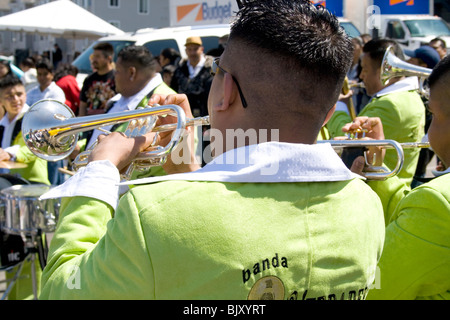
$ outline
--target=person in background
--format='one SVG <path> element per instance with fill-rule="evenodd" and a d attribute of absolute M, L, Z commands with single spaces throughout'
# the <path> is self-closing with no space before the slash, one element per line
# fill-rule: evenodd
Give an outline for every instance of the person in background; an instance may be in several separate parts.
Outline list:
<path fill-rule="evenodd" d="M 156 69 L 158 64 L 149 50 L 143 46 L 130 45 L 126 47 L 119 52 L 116 64 L 115 81 L 118 94 L 109 101 L 106 113 L 111 114 L 134 110 L 139 107 L 147 106 L 150 98 L 154 93 L 165 94 L 174 94 L 175 92 L 164 83 L 160 74 Z M 77 147 L 71 157 L 74 159 L 81 151 L 89 148 L 96 143 L 98 136 L 102 133 L 98 128 L 86 134 L 86 147 L 81 146 Z M 124 132 L 129 123 L 124 123 L 116 125 L 103 127 L 104 130 L 117 131 Z M 139 172 L 143 175 L 158 172 L 163 175 L 162 169 L 159 167 L 146 170 Z"/>
<path fill-rule="evenodd" d="M 169 86 L 171 85 L 172 80 L 175 70 L 176 70 L 176 66 L 172 65 L 169 64 L 169 65 L 164 66 L 161 73 L 162 73 L 162 77 L 164 82 Z"/>
<path fill-rule="evenodd" d="M 169 86 L 179 93 L 183 93 L 187 95 L 191 105 L 194 117 L 204 116 L 208 115 L 207 104 L 209 90 L 211 85 L 212 77 L 210 73 L 213 57 L 204 55 L 204 49 L 202 41 L 200 37 L 194 36 L 186 38 L 185 48 L 187 56 L 186 60 L 181 61 L 173 76 L 171 86 Z"/>
<path fill-rule="evenodd" d="M 429 46 L 430 46 L 436 50 L 439 54 L 441 59 L 443 59 L 447 54 L 447 48 L 446 43 L 443 39 L 439 38 L 435 38 L 430 41 Z"/>
<path fill-rule="evenodd" d="M 41 100 L 48 99 L 52 99 L 60 102 L 65 104 L 66 98 L 64 92 L 60 87 L 58 87 L 54 81 L 54 71 L 52 63 L 47 59 L 42 59 L 36 63 L 38 85 L 36 86 L 27 93 L 27 103 L 30 107 L 35 103 Z"/>
<path fill-rule="evenodd" d="M 37 71 L 35 67 L 36 66 L 36 62 L 33 58 L 29 57 L 28 57 L 23 60 L 22 60 L 20 64 L 20 68 L 24 73 L 22 80 L 24 82 L 25 88 L 27 92 L 29 91 L 37 85 Z"/>
<path fill-rule="evenodd" d="M 163 68 L 168 65 L 170 65 L 177 66 L 181 59 L 181 57 L 180 53 L 176 50 L 172 48 L 165 48 L 160 52 L 159 59 L 159 63 L 161 67 L 162 68 Z"/>
<path fill-rule="evenodd" d="M 77 67 L 67 63 L 64 63 L 59 65 L 58 69 L 56 70 L 54 80 L 57 85 L 64 91 L 66 99 L 65 104 L 73 111 L 75 115 L 78 115 L 79 108 L 80 102 L 80 89 L 76 77 L 78 73 L 78 69 Z"/>
<path fill-rule="evenodd" d="M 55 43 L 54 46 L 54 50 L 52 53 L 52 60 L 54 69 L 56 70 L 63 59 L 63 54 L 61 49 L 58 44 Z"/>
<path fill-rule="evenodd" d="M 50 184 L 47 172 L 47 162 L 35 156 L 26 146 L 21 133 L 21 125 L 24 114 L 29 110 L 29 105 L 26 103 L 27 99 L 25 88 L 21 80 L 14 76 L 10 75 L 0 80 L 0 102 L 2 106 L 7 112 L 0 122 L 0 142 L 1 144 L 0 161 L 14 161 L 26 164 L 26 168 L 20 169 L 15 169 L 10 172 L 16 174 L 29 181 L 36 183 Z"/>
<path fill-rule="evenodd" d="M 0 60 L 0 79 L 5 77 L 8 75 L 14 75 L 14 73 L 12 71 L 10 62 L 7 60 Z"/>
<path fill-rule="evenodd" d="M 434 179 L 417 187 L 412 190 L 396 177 L 390 178 L 385 181 L 373 181 L 368 183 L 380 197 L 385 208 L 386 234 L 383 253 L 379 262 L 379 287 L 370 291 L 368 295 L 368 300 L 450 300 L 450 239 L 449 235 L 450 225 L 450 169 L 447 169 Z M 432 114 L 432 120 L 429 130 L 429 141 L 433 149 L 446 167 L 450 168 L 450 93 L 448 89 L 450 85 L 450 57 L 447 56 L 436 66 L 429 77 L 430 93 L 429 108 Z M 366 137 L 378 140 L 384 139 L 383 124 L 379 118 L 363 118 L 356 118 L 355 122 L 346 126 L 345 131 L 361 128 L 369 130 Z M 361 157 L 353 166 L 354 172 L 361 173 L 364 161 Z"/>
<path fill-rule="evenodd" d="M 220 37 L 218 41 L 219 43 L 217 48 L 214 48 L 208 51 L 206 54 L 210 56 L 216 57 L 220 57 L 224 50 L 227 44 L 229 37 L 229 35 L 223 35 L 225 36 Z"/>
<path fill-rule="evenodd" d="M 187 94 L 192 110 L 193 117 L 202 117 L 208 115 L 208 96 L 212 81 L 211 68 L 213 61 L 213 57 L 204 54 L 204 49 L 201 37 L 195 36 L 187 37 L 185 44 L 185 51 L 187 55 L 187 59 L 181 61 L 173 75 L 170 87 L 179 93 Z M 208 147 L 210 139 L 209 136 L 208 126 L 204 126 L 202 130 L 198 130 L 198 140 L 202 142 L 198 144 L 199 149 L 196 153 L 204 154 Z M 208 156 L 203 158 L 203 165 L 206 164 L 205 160 Z"/>
<path fill-rule="evenodd" d="M 94 72 L 85 79 L 80 94 L 80 101 L 79 116 L 83 116 L 97 114 L 105 113 L 107 108 L 106 103 L 116 94 L 114 76 L 115 72 L 113 59 L 114 55 L 114 49 L 112 45 L 106 42 L 102 42 L 94 46 L 94 51 L 91 57 L 91 62 Z"/>
<path fill-rule="evenodd" d="M 329 144 L 315 144 L 320 129 L 332 114 L 351 61 L 352 45 L 337 18 L 323 8 L 317 8 L 308 0 L 260 0 L 256 1 L 240 1 L 236 20 L 232 26 L 228 44 L 222 56 L 212 63 L 213 80 L 208 101 L 211 126 L 215 133 L 214 160 L 202 168 L 194 162 L 188 148 L 194 137 L 192 126 L 186 129 L 180 151 L 189 153 L 180 162 L 173 152 L 163 167 L 171 174 L 142 181 L 123 196 L 118 198 L 119 173 L 141 151 L 154 143 L 154 132 L 130 139 L 117 132 L 99 138 L 99 143 L 90 156 L 88 165 L 65 183 L 43 197 L 63 197 L 59 224 L 51 243 L 48 262 L 43 274 L 40 299 L 215 299 L 238 300 L 250 299 L 364 299 L 373 280 L 377 261 L 381 253 L 384 236 L 383 212 L 379 198 L 362 180 L 347 169 Z M 186 94 L 154 95 L 148 104 L 179 105 L 191 119 L 191 107 Z M 256 141 L 225 136 L 231 132 L 246 132 L 254 129 Z M 157 136 L 157 144 L 163 146 L 171 139 L 171 131 Z M 174 122 L 173 116 L 159 118 L 161 124 Z M 274 136 L 267 137 L 268 129 Z"/>
<path fill-rule="evenodd" d="M 417 49 L 413 50 L 404 50 L 404 52 L 409 58 L 407 62 L 418 66 L 431 69 L 435 67 L 441 58 L 439 54 L 435 49 L 430 46 L 426 45 L 427 46 L 422 46 Z"/>
<path fill-rule="evenodd" d="M 47 59 L 39 60 L 36 65 L 38 85 L 27 93 L 27 103 L 31 108 L 35 102 L 42 100 L 46 100 L 48 99 L 57 101 L 64 104 L 66 101 L 65 92 L 54 82 L 54 71 L 52 63 Z M 56 162 L 48 162 L 48 177 L 52 185 L 60 185 L 65 179 L 64 175 L 58 169 L 65 166 L 63 160 Z"/>

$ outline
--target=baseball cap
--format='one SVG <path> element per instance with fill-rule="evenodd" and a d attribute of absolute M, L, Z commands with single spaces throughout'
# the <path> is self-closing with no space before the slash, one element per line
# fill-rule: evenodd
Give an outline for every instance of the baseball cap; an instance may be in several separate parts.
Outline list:
<path fill-rule="evenodd" d="M 425 62 L 427 64 L 428 68 L 434 68 L 440 60 L 440 57 L 438 53 L 435 49 L 430 46 L 426 45 L 427 46 L 422 46 L 419 48 L 415 50 L 404 50 L 404 53 L 408 56 L 412 58 L 419 58 Z"/>
<path fill-rule="evenodd" d="M 188 44 L 192 44 L 202 46 L 202 41 L 200 37 L 196 36 L 191 36 L 193 37 L 188 37 L 186 40 L 185 46 L 190 45 Z"/>

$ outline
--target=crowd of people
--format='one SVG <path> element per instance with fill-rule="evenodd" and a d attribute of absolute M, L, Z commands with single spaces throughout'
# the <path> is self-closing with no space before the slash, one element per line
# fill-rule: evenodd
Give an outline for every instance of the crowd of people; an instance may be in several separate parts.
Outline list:
<path fill-rule="evenodd" d="M 26 167 L 10 171 L 30 181 L 55 186 L 42 199 L 59 198 L 62 205 L 57 229 L 50 245 L 46 267 L 38 270 L 40 299 L 443 299 L 450 299 L 450 211 L 449 166 L 450 108 L 449 103 L 450 61 L 444 40 L 436 39 L 414 51 L 405 51 L 393 40 L 363 36 L 350 40 L 332 13 L 305 0 L 263 0 L 259 1 L 238 1 L 239 11 L 228 35 L 221 39 L 219 48 L 205 53 L 201 37 L 193 36 L 185 40 L 186 59 L 172 48 L 163 49 L 156 58 L 146 47 L 131 45 L 122 49 L 114 62 L 114 48 L 108 42 L 95 45 L 91 60 L 93 71 L 79 88 L 76 79 L 78 69 L 59 62 L 57 70 L 49 60 L 23 61 L 21 78 L 0 66 L 0 101 L 4 114 L 0 122 L 0 160 L 22 162 Z M 99 130 L 88 131 L 68 159 L 55 163 L 46 162 L 29 152 L 20 133 L 21 120 L 32 104 L 43 99 L 53 99 L 67 105 L 77 117 L 108 113 L 120 113 L 148 105 L 179 105 L 189 118 L 209 115 L 210 130 L 188 127 L 182 140 L 183 150 L 191 152 L 190 161 L 179 163 L 170 156 L 164 164 L 134 174 L 130 182 L 123 182 L 120 175 L 139 153 L 158 143 L 164 146 L 169 136 L 150 132 L 143 136 L 129 137 L 122 134 L 127 124 L 105 127 L 113 133 L 106 136 Z M 347 168 L 329 144 L 316 144 L 318 138 L 338 139 L 355 129 L 364 129 L 368 139 L 390 139 L 400 142 L 420 142 L 429 137 L 431 155 L 414 148 L 404 151 L 404 166 L 397 176 L 383 181 L 364 180 L 365 160 L 359 157 Z M 420 96 L 418 77 L 395 77 L 385 84 L 381 80 L 381 65 L 387 49 L 403 61 L 432 70 L 428 82 L 430 97 Z M 90 150 L 89 163 L 70 179 L 60 171 L 85 150 Z M 208 135 L 212 157 L 210 162 L 192 160 L 200 138 Z M 433 154 L 437 157 L 437 177 L 425 183 L 423 168 L 430 164 Z M 21 288 L 10 294 L 10 299 L 31 298 L 29 278 Z M 392 169 L 396 161 L 393 151 L 380 152 L 383 166 Z M 355 85 L 348 95 L 342 92 L 346 80 Z M 256 141 L 238 136 L 255 131 Z M 168 116 L 157 120 L 163 124 L 174 120 Z M 278 132 L 268 140 L 265 134 L 270 130 Z M 203 140 L 202 153 L 208 146 Z"/>

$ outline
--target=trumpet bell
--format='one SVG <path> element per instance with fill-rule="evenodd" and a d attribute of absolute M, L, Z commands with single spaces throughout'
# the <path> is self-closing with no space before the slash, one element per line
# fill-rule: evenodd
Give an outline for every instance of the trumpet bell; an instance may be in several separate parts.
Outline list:
<path fill-rule="evenodd" d="M 128 123 L 127 130 L 123 133 L 128 137 L 134 137 L 142 135 L 148 132 L 155 132 L 155 139 L 151 147 L 137 156 L 133 161 L 124 177 L 127 179 L 135 168 L 140 168 L 144 166 L 155 166 L 163 164 L 168 156 L 172 152 L 182 139 L 186 126 L 197 125 L 203 125 L 210 122 L 208 117 L 197 119 L 186 119 L 186 115 L 181 107 L 176 105 L 170 105 L 162 106 L 156 105 L 123 112 L 82 117 L 77 118 L 68 106 L 53 100 L 42 100 L 32 106 L 23 118 L 22 127 L 23 137 L 29 149 L 37 156 L 48 161 L 56 161 L 61 160 L 72 154 L 78 141 L 79 133 L 96 129 L 106 132 L 102 127 L 124 123 Z M 170 142 L 164 146 L 157 145 L 157 134 L 165 131 L 172 131 Z M 156 126 L 156 120 L 160 117 L 169 115 L 174 116 L 178 122 Z M 81 162 L 73 166 L 80 167 L 87 164 L 90 149 L 78 157 Z"/>
<path fill-rule="evenodd" d="M 76 117 L 73 112 L 67 105 L 55 100 L 41 100 L 31 106 L 30 110 L 24 115 L 22 123 L 22 133 L 24 141 L 32 153 L 41 158 L 48 161 L 57 161 L 65 158 L 72 153 L 75 148 L 78 141 L 78 135 L 68 135 L 61 137 L 57 134 L 61 129 L 58 125 L 59 122 L 63 123 L 65 120 Z"/>
<path fill-rule="evenodd" d="M 411 64 L 401 60 L 392 53 L 391 46 L 386 51 L 382 62 L 381 71 L 381 79 L 383 86 L 389 83 L 390 79 L 398 77 L 411 77 L 415 76 L 419 78 L 419 86 L 418 90 L 419 94 L 429 100 L 429 89 L 426 84 L 426 79 L 431 75 L 432 69 L 422 67 Z"/>

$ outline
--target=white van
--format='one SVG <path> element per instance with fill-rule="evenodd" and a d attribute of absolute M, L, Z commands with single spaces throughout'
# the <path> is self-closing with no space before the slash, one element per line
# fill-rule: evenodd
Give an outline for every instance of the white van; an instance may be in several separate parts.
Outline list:
<path fill-rule="evenodd" d="M 186 58 L 185 50 L 184 46 L 186 38 L 192 36 L 200 36 L 205 48 L 205 52 L 218 47 L 220 37 L 230 33 L 230 26 L 226 24 L 218 25 L 204 25 L 194 26 L 172 27 L 157 29 L 148 28 L 139 30 L 135 32 L 129 32 L 114 36 L 103 37 L 96 41 L 71 63 L 79 69 L 79 75 L 78 80 L 81 85 L 84 78 L 92 72 L 91 66 L 89 58 L 93 51 L 93 47 L 100 42 L 108 42 L 112 44 L 116 55 L 124 47 L 130 45 L 142 45 L 148 48 L 154 56 L 158 56 L 162 50 L 169 47 L 173 48 L 179 52 L 183 58 Z M 350 37 L 356 37 L 361 34 L 356 27 L 349 21 L 343 18 L 339 18 L 340 23 Z"/>
<path fill-rule="evenodd" d="M 434 38 L 440 38 L 446 42 L 448 51 L 450 48 L 450 29 L 446 22 L 442 18 L 428 15 L 381 15 L 381 32 L 380 36 L 396 40 L 403 48 L 413 50 L 427 44 Z"/>
<path fill-rule="evenodd" d="M 129 45 L 141 45 L 146 47 L 151 51 L 154 56 L 158 56 L 163 49 L 168 48 L 173 48 L 179 52 L 184 59 L 186 56 L 184 45 L 187 37 L 194 36 L 201 36 L 205 52 L 218 47 L 219 43 L 219 38 L 230 33 L 230 27 L 227 25 L 212 25 L 208 26 L 194 26 L 178 27 L 155 29 L 148 28 L 139 30 L 135 32 L 129 32 L 119 35 L 104 37 L 96 41 L 90 46 L 79 56 L 71 63 L 79 69 L 79 81 L 81 84 L 83 79 L 92 72 L 91 66 L 89 58 L 93 51 L 93 47 L 98 43 L 103 42 L 107 42 L 113 45 L 115 54 L 115 58 L 121 49 Z"/>

